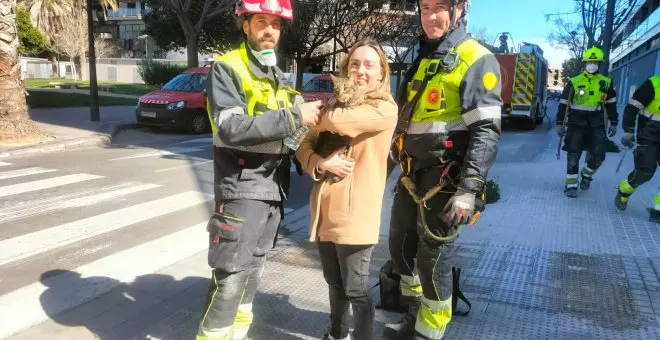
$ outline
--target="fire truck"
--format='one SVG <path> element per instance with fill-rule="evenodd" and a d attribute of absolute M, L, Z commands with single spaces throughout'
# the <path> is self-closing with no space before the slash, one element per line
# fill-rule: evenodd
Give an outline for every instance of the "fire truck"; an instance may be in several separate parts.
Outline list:
<path fill-rule="evenodd" d="M 547 92 L 548 61 L 544 58 L 542 49 L 537 45 L 529 43 L 524 43 L 513 50 L 509 50 L 507 40 L 509 33 L 500 33 L 500 47 L 489 47 L 499 61 L 502 81 L 502 120 L 508 120 L 512 119 L 523 120 L 525 129 L 532 130 L 538 125 L 542 124 L 544 117 L 547 117 L 545 110 L 545 103 Z"/>

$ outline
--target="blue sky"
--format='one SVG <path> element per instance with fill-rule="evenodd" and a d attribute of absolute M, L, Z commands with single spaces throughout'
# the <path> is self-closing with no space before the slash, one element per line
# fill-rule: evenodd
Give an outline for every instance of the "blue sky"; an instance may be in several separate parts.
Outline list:
<path fill-rule="evenodd" d="M 544 50 L 544 55 L 549 62 L 551 68 L 560 67 L 563 60 L 569 57 L 567 51 L 551 47 L 546 38 L 553 29 L 553 25 L 545 20 L 544 13 L 565 13 L 574 11 L 574 0 L 555 0 L 551 1 L 541 0 L 473 0 L 469 15 L 468 30 L 484 27 L 489 37 L 493 38 L 500 32 L 510 32 L 516 45 L 523 41 L 539 45 Z M 578 21 L 580 18 L 579 14 L 572 14 L 565 17 Z M 496 46 L 500 44 L 489 41 Z"/>

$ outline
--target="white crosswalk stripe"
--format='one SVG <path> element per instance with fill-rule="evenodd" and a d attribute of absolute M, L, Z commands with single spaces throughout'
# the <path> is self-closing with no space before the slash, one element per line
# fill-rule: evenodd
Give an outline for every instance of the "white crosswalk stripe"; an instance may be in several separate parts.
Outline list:
<path fill-rule="evenodd" d="M 87 174 L 73 174 L 52 178 L 22 183 L 0 187 L 0 197 L 3 197 L 34 191 L 52 188 L 64 185 L 71 184 L 94 179 L 102 178 L 102 176 Z"/>
<path fill-rule="evenodd" d="M 198 189 L 175 189 L 161 183 L 157 184 L 146 181 L 117 181 L 110 176 L 88 173 L 77 173 L 64 169 L 28 166 L 21 168 L 9 163 L 0 163 L 0 166 L 12 165 L 0 174 L 0 340 L 18 333 L 104 294 L 124 283 L 129 285 L 142 276 L 152 274 L 207 249 L 208 245 L 207 222 L 211 213 L 209 209 L 213 196 Z M 187 165 L 191 168 L 210 165 L 213 161 L 206 160 Z M 163 170 L 172 171 L 182 167 L 173 167 Z M 207 266 L 204 260 L 199 266 Z M 292 211 L 285 208 L 285 214 Z M 128 239 L 129 244 L 121 244 Z"/>
<path fill-rule="evenodd" d="M 10 163 L 8 163 L 0 161 L 0 167 L 4 166 L 8 166 L 12 164 Z"/>
<path fill-rule="evenodd" d="M 56 171 L 55 169 L 48 169 L 37 167 L 15 170 L 10 171 L 0 172 L 0 180 L 32 175 L 46 173 Z"/>

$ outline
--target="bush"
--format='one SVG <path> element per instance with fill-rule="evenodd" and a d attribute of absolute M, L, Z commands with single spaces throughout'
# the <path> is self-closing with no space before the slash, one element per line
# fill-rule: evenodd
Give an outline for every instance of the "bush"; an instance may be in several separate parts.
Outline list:
<path fill-rule="evenodd" d="M 166 83 L 179 74 L 185 71 L 186 67 L 183 65 L 177 65 L 158 62 L 150 59 L 145 59 L 138 62 L 138 72 L 147 86 L 148 85 L 157 85 L 161 86 Z"/>
<path fill-rule="evenodd" d="M 486 184 L 486 204 L 497 202 L 500 198 L 500 192 L 499 185 L 492 180 L 488 180 Z"/>
<path fill-rule="evenodd" d="M 613 153 L 618 153 L 620 152 L 620 148 L 619 147 L 616 143 L 609 139 L 607 139 L 606 144 L 606 152 Z"/>

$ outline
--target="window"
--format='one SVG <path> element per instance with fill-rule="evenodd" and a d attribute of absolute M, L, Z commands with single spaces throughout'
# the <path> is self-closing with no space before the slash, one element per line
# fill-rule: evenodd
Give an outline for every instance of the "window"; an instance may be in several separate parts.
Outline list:
<path fill-rule="evenodd" d="M 202 92 L 206 85 L 207 74 L 201 74 L 197 73 L 193 74 L 189 73 L 183 73 L 178 75 L 163 86 L 164 90 L 172 91 L 189 92 Z"/>
<path fill-rule="evenodd" d="M 332 81 L 323 79 L 312 79 L 304 85 L 302 91 L 305 92 L 312 92 L 331 93 L 335 90 L 333 86 Z"/>
<path fill-rule="evenodd" d="M 119 39 L 138 39 L 138 38 L 141 34 L 141 32 L 145 29 L 145 25 L 143 24 L 120 24 L 119 27 Z"/>

